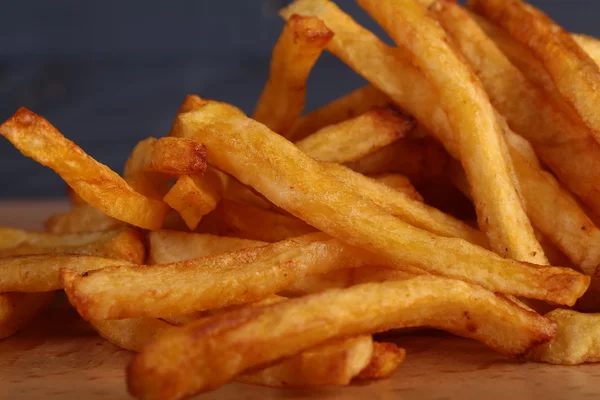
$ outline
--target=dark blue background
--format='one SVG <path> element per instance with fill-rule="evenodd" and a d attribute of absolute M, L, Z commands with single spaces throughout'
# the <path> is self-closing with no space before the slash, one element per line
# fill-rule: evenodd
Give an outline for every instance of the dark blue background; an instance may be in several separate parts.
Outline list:
<path fill-rule="evenodd" d="M 231 102 L 250 113 L 267 77 L 270 52 L 283 24 L 276 10 L 289 1 L 270 0 L 102 1 L 63 0 L 47 1 L 0 1 L 0 119 L 4 120 L 22 105 L 46 117 L 67 136 L 100 161 L 120 172 L 128 153 L 138 140 L 148 136 L 161 136 L 167 133 L 172 119 L 185 94 L 196 93 L 202 96 Z M 20 155 L 6 140 L 0 140 L 0 197 L 62 196 L 65 185 L 53 172 Z M 324 54 L 309 80 L 307 108 L 312 109 L 360 85 L 363 81 L 331 55 Z M 570 30 L 600 36 L 600 0 L 538 0 L 533 2 Z M 339 0 L 338 4 L 368 27 L 382 32 L 351 0 Z"/>

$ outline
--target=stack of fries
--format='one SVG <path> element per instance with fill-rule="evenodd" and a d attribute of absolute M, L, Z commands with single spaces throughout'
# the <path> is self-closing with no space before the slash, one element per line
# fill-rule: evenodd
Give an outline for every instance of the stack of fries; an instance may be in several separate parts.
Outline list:
<path fill-rule="evenodd" d="M 45 233 L 0 229 L 0 337 L 9 337 L 49 306 L 56 291 L 64 290 L 78 313 L 112 343 L 137 352 L 126 370 L 129 392 L 140 399 L 178 399 L 215 389 L 231 380 L 270 386 L 346 385 L 353 381 L 388 377 L 403 361 L 406 353 L 394 343 L 374 342 L 372 334 L 398 328 L 433 327 L 478 340 L 508 357 L 563 364 L 600 361 L 600 315 L 581 313 L 600 310 L 596 270 L 600 259 L 600 115 L 599 40 L 570 34 L 538 10 L 517 0 L 470 0 L 466 9 L 449 0 L 357 0 L 398 45 L 390 48 L 328 0 L 297 0 L 280 12 L 287 22 L 273 51 L 270 76 L 252 119 L 233 106 L 192 95 L 185 99 L 167 137 L 143 139 L 133 150 L 121 176 L 88 156 L 43 118 L 23 108 L 0 127 L 0 133 L 25 155 L 56 171 L 71 188 L 72 211 L 48 219 Z M 329 50 L 371 83 L 303 116 L 306 80 L 323 50 Z M 438 201 L 477 216 L 474 223 L 428 205 L 429 197 Z M 428 184 L 428 195 L 421 196 L 417 187 Z"/>

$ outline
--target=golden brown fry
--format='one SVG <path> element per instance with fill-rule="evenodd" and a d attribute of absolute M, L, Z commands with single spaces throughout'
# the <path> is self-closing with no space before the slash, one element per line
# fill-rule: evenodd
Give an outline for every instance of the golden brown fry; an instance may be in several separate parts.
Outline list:
<path fill-rule="evenodd" d="M 508 356 L 521 357 L 535 345 L 550 340 L 556 331 L 551 321 L 518 305 L 505 297 L 497 295 L 478 286 L 459 281 L 439 277 L 423 276 L 404 281 L 393 281 L 360 285 L 345 289 L 328 291 L 263 307 L 247 308 L 189 324 L 165 335 L 147 347 L 133 359 L 127 370 L 127 380 L 130 393 L 137 398 L 177 399 L 215 389 L 242 372 L 251 368 L 291 356 L 332 339 L 405 327 L 430 326 L 482 341 L 495 350 Z"/>
<path fill-rule="evenodd" d="M 59 275 L 60 269 L 65 268 L 81 274 L 91 270 L 113 266 L 130 265 L 130 262 L 124 260 L 110 259 L 92 255 L 54 254 L 43 254 L 41 255 L 25 255 L 0 259 L 0 292 L 44 292 L 62 289 Z"/>
<path fill-rule="evenodd" d="M 548 264 L 518 196 L 518 183 L 514 176 L 503 133 L 487 95 L 478 79 L 452 48 L 444 31 L 426 15 L 426 10 L 415 0 L 358 0 L 359 4 L 383 27 L 399 46 L 403 48 L 438 93 L 441 108 L 445 111 L 460 152 L 460 159 L 470 184 L 480 228 L 488 237 L 491 248 L 498 254 L 513 259 L 541 264 Z"/>
<path fill-rule="evenodd" d="M 163 264 L 193 259 L 211 255 L 215 255 L 247 248 L 266 245 L 269 243 L 238 238 L 219 236 L 207 234 L 163 230 L 148 233 L 149 253 L 148 259 L 150 264 Z"/>
<path fill-rule="evenodd" d="M 129 350 L 137 352 L 142 351 L 142 349 L 165 333 L 172 329 L 177 329 L 176 327 L 162 320 L 153 318 L 131 318 L 133 319 L 113 320 L 93 320 L 89 322 L 100 335 L 116 346 Z"/>
<path fill-rule="evenodd" d="M 241 382 L 272 387 L 304 387 L 324 385 L 348 385 L 350 381 L 369 365 L 372 359 L 375 345 L 370 335 L 364 335 L 355 337 L 327 342 L 302 352 L 279 363 L 255 372 L 249 372 L 239 375 L 236 379 Z"/>
<path fill-rule="evenodd" d="M 414 182 L 426 181 L 432 179 L 438 178 L 445 175 L 450 158 L 447 152 L 433 139 L 429 137 L 421 138 L 406 137 L 398 141 L 353 163 L 349 163 L 348 167 L 358 172 L 366 174 L 395 173 L 399 173 L 404 175 Z"/>
<path fill-rule="evenodd" d="M 590 57 L 597 65 L 600 64 L 600 41 L 596 38 L 591 36 L 579 34 L 572 34 L 572 37 L 575 41 Z"/>
<path fill-rule="evenodd" d="M 147 197 L 136 192 L 117 174 L 104 165 L 99 163 L 84 152 L 72 142 L 67 139 L 45 119 L 22 107 L 8 120 L 0 126 L 0 133 L 5 137 L 25 155 L 32 158 L 41 164 L 51 168 L 61 176 L 81 197 L 85 202 L 99 209 L 108 215 L 125 222 L 147 229 L 160 229 L 168 208 L 164 203 Z"/>
<path fill-rule="evenodd" d="M 82 254 L 100 257 L 124 260 L 134 263 L 140 264 L 145 261 L 145 247 L 140 233 L 132 229 L 89 233 L 71 234 L 57 234 L 27 231 L 18 229 L 0 228 L 0 258 L 4 257 L 53 253 Z"/>
<path fill-rule="evenodd" d="M 55 295 L 54 291 L 46 293 L 0 293 L 0 339 L 6 338 L 17 332 L 38 315 L 44 311 L 50 306 Z"/>
<path fill-rule="evenodd" d="M 340 270 L 336 270 L 328 273 L 308 276 L 296 282 L 284 290 L 279 293 L 286 297 L 297 297 L 320 292 L 330 289 L 337 288 L 343 288 L 351 286 L 353 282 L 353 275 L 354 269 L 344 269 Z M 360 267 L 357 269 L 370 269 L 370 265 L 365 267 Z"/>
<path fill-rule="evenodd" d="M 600 141 L 600 118 L 596 110 L 600 104 L 600 70 L 594 61 L 579 47 L 570 34 L 541 11 L 519 0 L 469 0 L 468 5 L 470 9 L 482 15 L 503 28 L 515 39 L 528 48 L 531 52 L 543 65 L 549 74 L 556 88 L 577 113 L 595 137 L 596 141 Z"/>
<path fill-rule="evenodd" d="M 412 199 L 420 202 L 424 202 L 422 196 L 418 193 L 417 189 L 413 186 L 408 178 L 398 173 L 387 173 L 383 174 L 370 175 L 369 178 L 373 179 L 397 191 L 401 192 L 405 194 Z"/>
<path fill-rule="evenodd" d="M 188 137 L 201 136 L 208 150 L 210 162 L 266 196 L 273 203 L 328 234 L 382 256 L 397 266 L 411 266 L 434 273 L 478 283 L 493 290 L 516 295 L 572 304 L 585 291 L 590 279 L 568 269 L 538 267 L 505 259 L 462 240 L 437 236 L 416 228 L 391 215 L 387 210 L 370 200 L 372 193 L 366 186 L 354 187 L 350 181 L 332 173 L 341 169 L 351 175 L 356 173 L 336 164 L 320 164 L 305 155 L 292 144 L 262 125 L 246 117 L 241 111 L 222 103 L 205 101 L 203 105 L 178 116 L 176 133 Z M 524 285 L 505 285 L 499 278 L 506 275 L 523 280 Z M 539 274 L 555 275 L 552 279 L 533 278 Z M 400 193 L 381 185 L 396 195 Z M 538 287 L 532 291 L 531 284 Z"/>
<path fill-rule="evenodd" d="M 93 232 L 112 230 L 124 227 L 125 223 L 107 215 L 91 205 L 85 203 L 77 206 L 65 214 L 58 214 L 51 217 L 45 222 L 44 226 L 46 231 L 51 233 L 58 234 Z"/>
<path fill-rule="evenodd" d="M 405 350 L 396 346 L 394 343 L 382 342 L 374 342 L 373 351 L 370 362 L 356 377 L 359 380 L 383 379 L 389 377 L 404 361 L 406 354 Z"/>
<path fill-rule="evenodd" d="M 292 141 L 300 140 L 326 126 L 336 124 L 359 115 L 374 107 L 382 107 L 390 105 L 392 102 L 386 95 L 371 85 L 367 85 L 339 98 L 316 110 L 298 119 L 290 129 L 286 136 Z"/>
<path fill-rule="evenodd" d="M 510 161 L 504 149 L 505 143 L 486 95 L 475 77 L 447 45 L 445 35 L 432 21 L 428 21 L 421 6 L 417 3 L 407 4 L 400 14 L 396 7 L 386 2 L 377 2 L 369 11 L 376 13 L 381 22 L 390 22 L 390 34 L 400 43 L 404 35 L 395 31 L 393 27 L 411 27 L 407 37 L 420 37 L 410 45 L 412 53 L 419 52 L 415 47 L 418 43 L 423 45 L 423 52 L 418 57 L 427 74 L 427 78 L 438 84 L 433 88 L 418 69 L 409 63 L 410 55 L 384 45 L 375 35 L 361 27 L 332 3 L 326 0 L 298 0 L 281 12 L 285 18 L 294 13 L 316 16 L 323 20 L 336 34 L 328 46 L 330 50 L 390 97 L 397 104 L 412 115 L 439 139 L 454 157 L 461 160 L 467 168 L 471 185 L 476 188 L 477 207 L 480 225 L 491 241 L 491 247 L 502 255 L 543 264 L 546 260 L 521 205 L 515 189 Z M 438 65 L 434 59 L 438 56 L 440 48 L 447 54 L 439 59 L 448 59 L 452 66 Z M 463 83 L 465 78 L 469 85 L 452 89 L 459 82 Z M 436 92 L 443 89 L 443 99 L 437 97 Z M 481 152 L 481 145 L 490 150 Z M 494 161 L 487 160 L 488 154 Z M 432 63 L 425 62 L 432 57 Z M 446 117 L 446 110 L 451 111 Z"/>
<path fill-rule="evenodd" d="M 296 143 L 297 147 L 311 157 L 317 160 L 340 163 L 346 163 L 358 160 L 386 146 L 403 137 L 415 127 L 415 120 L 396 111 L 392 108 L 374 108 L 356 117 L 321 129 Z"/>
<path fill-rule="evenodd" d="M 533 360 L 545 362 L 553 364 L 572 365 L 588 362 L 600 362 L 600 342 L 598 339 L 600 335 L 600 314 L 583 314 L 575 311 L 563 309 L 556 309 L 545 315 L 556 323 L 557 329 L 555 338 L 551 341 L 536 347 L 529 353 L 528 358 Z"/>
<path fill-rule="evenodd" d="M 275 242 L 317 231 L 317 230 L 304 222 L 292 216 L 283 215 L 270 211 L 261 209 L 250 205 L 227 200 L 223 200 L 219 205 L 217 210 L 222 216 L 224 222 L 228 229 L 226 233 L 230 235 L 252 240 L 268 242 Z"/>
<path fill-rule="evenodd" d="M 172 177 L 191 174 L 203 174 L 206 169 L 206 149 L 199 143 L 189 140 L 174 140 L 170 137 L 157 138 L 148 138 L 138 143 L 130 155 L 125 165 L 123 176 L 127 183 L 136 191 L 149 197 L 160 199 L 167 193 L 169 180 Z"/>
<path fill-rule="evenodd" d="M 224 183 L 220 176 L 208 170 L 204 176 L 184 175 L 180 177 L 164 197 L 165 202 L 179 213 L 190 230 L 195 230 L 203 216 L 214 210 L 222 197 Z"/>
<path fill-rule="evenodd" d="M 560 164 L 567 167 L 569 175 L 561 176 L 569 183 L 576 174 L 578 181 L 588 180 L 580 187 L 587 191 L 590 185 L 598 185 L 593 176 L 595 168 L 600 176 L 600 146 L 590 137 L 586 138 L 581 129 L 573 124 L 548 102 L 506 58 L 462 8 L 456 4 L 443 1 L 431 8 L 432 13 L 448 32 L 487 88 L 493 102 L 515 128 L 533 138 L 534 144 L 546 162 L 554 161 L 550 166 Z M 550 239 L 574 263 L 582 268 L 588 275 L 592 275 L 595 268 L 600 262 L 600 232 L 575 200 L 556 180 L 553 176 L 542 170 L 527 141 L 506 129 L 511 156 L 519 181 L 526 211 L 534 226 Z M 586 172 L 582 164 L 576 164 L 588 158 L 592 163 Z"/>
<path fill-rule="evenodd" d="M 278 133 L 285 134 L 296 120 L 300 117 L 305 105 L 305 94 L 306 82 L 313 67 L 326 45 L 332 38 L 333 34 L 322 21 L 317 18 L 311 17 L 293 16 L 286 24 L 273 50 L 269 78 L 261 95 L 254 113 L 254 118 L 265 124 Z"/>

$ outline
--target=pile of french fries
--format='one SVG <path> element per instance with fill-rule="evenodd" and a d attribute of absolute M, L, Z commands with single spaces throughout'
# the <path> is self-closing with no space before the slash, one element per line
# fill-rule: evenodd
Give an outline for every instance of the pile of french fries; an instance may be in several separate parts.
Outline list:
<path fill-rule="evenodd" d="M 56 291 L 64 290 L 71 304 L 103 337 L 120 347 L 137 352 L 126 370 L 129 392 L 139 399 L 179 399 L 218 388 L 231 380 L 274 387 L 336 385 L 391 376 L 405 359 L 401 335 L 392 344 L 374 341 L 372 334 L 403 328 L 436 328 L 479 341 L 509 357 L 560 364 L 600 361 L 600 314 L 600 285 L 596 283 L 600 261 L 600 95 L 600 41 L 567 32 L 540 11 L 518 0 L 470 0 L 466 9 L 450 0 L 357 0 L 398 45 L 391 48 L 328 0 L 297 0 L 280 12 L 286 23 L 272 55 L 270 76 L 251 119 L 234 106 L 190 95 L 184 100 L 167 137 L 144 139 L 133 149 L 121 176 L 90 157 L 43 118 L 23 108 L 0 126 L 0 133 L 27 156 L 57 172 L 69 186 L 72 210 L 48 219 L 45 232 L 0 229 L 0 337 L 9 337 L 50 306 Z M 303 116 L 307 77 L 323 51 L 330 51 L 371 83 Z M 475 222 L 459 215 L 476 215 Z"/>

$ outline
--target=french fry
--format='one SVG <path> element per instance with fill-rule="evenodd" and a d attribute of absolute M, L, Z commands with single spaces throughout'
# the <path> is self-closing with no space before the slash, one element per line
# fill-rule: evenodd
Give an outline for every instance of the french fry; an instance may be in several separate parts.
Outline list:
<path fill-rule="evenodd" d="M 244 309 L 188 324 L 163 336 L 134 357 L 127 370 L 128 391 L 137 398 L 175 399 L 216 389 L 243 371 L 297 354 L 331 339 L 406 327 L 431 326 L 481 341 L 495 350 L 508 356 L 521 357 L 536 344 L 547 342 L 555 334 L 555 326 L 551 321 L 479 286 L 440 277 L 425 276 L 403 281 L 393 281 L 360 285 L 346 289 L 329 291 L 268 306 Z"/>
<path fill-rule="evenodd" d="M 0 292 L 27 292 L 31 293 L 44 292 L 63 289 L 59 275 L 60 269 L 65 268 L 81 273 L 100 268 L 132 264 L 125 260 L 104 258 L 92 255 L 58 254 L 42 254 L 40 255 L 27 255 L 4 258 L 0 259 Z"/>
<path fill-rule="evenodd" d="M 588 54 L 579 47 L 570 34 L 541 11 L 519 0 L 469 0 L 468 5 L 470 9 L 482 15 L 503 28 L 515 39 L 528 48 L 531 52 L 544 66 L 551 78 L 556 88 L 564 98 L 573 108 L 594 136 L 596 141 L 600 141 L 600 118 L 597 114 L 597 109 L 600 104 L 600 71 L 598 67 Z"/>
<path fill-rule="evenodd" d="M 133 319 L 113 320 L 93 320 L 89 322 L 99 334 L 113 344 L 121 348 L 137 352 L 141 351 L 144 347 L 172 329 L 177 329 L 176 327 L 162 320 L 153 318 L 131 318 Z"/>
<path fill-rule="evenodd" d="M 361 88 L 357 89 L 306 115 L 297 120 L 290 129 L 287 135 L 288 139 L 292 141 L 302 140 L 307 136 L 327 126 L 339 123 L 343 121 L 357 116 L 365 112 L 374 107 L 382 107 L 390 105 L 392 102 L 386 95 L 370 84 Z"/>
<path fill-rule="evenodd" d="M 227 182 L 223 198 L 236 202 L 245 203 L 264 209 L 270 209 L 276 207 L 267 200 L 262 197 L 251 188 L 244 185 L 237 180 L 227 175 L 226 182 Z"/>
<path fill-rule="evenodd" d="M 245 239 L 211 235 L 207 234 L 163 230 L 148 233 L 149 253 L 148 257 L 150 264 L 163 264 L 193 259 L 211 255 L 219 254 L 242 249 L 267 245 L 269 243 Z"/>
<path fill-rule="evenodd" d="M 241 382 L 272 387 L 304 387 L 326 385 L 348 385 L 353 378 L 370 365 L 374 351 L 374 343 L 370 335 L 363 335 L 329 342 L 306 350 L 275 365 L 267 367 L 255 372 L 248 372 L 238 376 L 237 380 Z"/>
<path fill-rule="evenodd" d="M 190 140 L 175 140 L 169 137 L 157 138 L 147 138 L 136 145 L 126 162 L 123 174 L 124 179 L 135 191 L 152 198 L 161 199 L 168 192 L 168 184 L 171 177 L 177 177 L 182 175 L 195 174 L 202 175 L 206 169 L 206 150 L 202 145 Z"/>
<path fill-rule="evenodd" d="M 317 160 L 340 163 L 346 163 L 358 160 L 384 147 L 405 136 L 415 125 L 414 120 L 403 115 L 391 108 L 374 108 L 356 117 L 321 129 L 296 143 L 297 147 L 311 157 Z"/>
<path fill-rule="evenodd" d="M 218 211 L 222 216 L 225 225 L 229 228 L 226 233 L 232 236 L 237 236 L 241 238 L 266 242 L 275 242 L 317 231 L 307 223 L 292 216 L 283 215 L 246 204 L 225 200 L 219 204 Z"/>
<path fill-rule="evenodd" d="M 439 95 L 440 106 L 445 112 L 459 149 L 461 162 L 466 172 L 478 217 L 479 227 L 488 237 L 491 248 L 498 254 L 513 259 L 541 264 L 548 264 L 518 196 L 518 183 L 515 178 L 503 133 L 487 95 L 478 79 L 449 44 L 445 32 L 427 16 L 426 12 L 416 0 L 396 0 L 392 1 L 358 0 L 359 5 L 369 13 L 413 60 Z"/>
<path fill-rule="evenodd" d="M 588 190 L 590 185 L 596 185 L 593 175 L 600 172 L 600 147 L 591 137 L 578 139 L 578 135 L 584 134 L 548 102 L 507 59 L 462 8 L 456 4 L 444 1 L 436 3 L 431 12 L 447 31 L 479 76 L 494 103 L 515 128 L 533 138 L 535 147 L 546 162 L 552 162 L 550 166 L 560 164 L 568 169 L 562 177 L 567 182 L 574 181 L 569 178 L 577 175 L 577 180 L 582 182 L 581 190 Z M 562 188 L 552 175 L 542 170 L 535 154 L 525 140 L 506 129 L 510 153 L 520 185 L 526 211 L 534 226 L 546 236 L 577 265 L 591 276 L 600 261 L 600 232 L 569 192 Z M 592 162 L 588 169 L 584 170 L 584 164 L 576 164 L 587 158 Z M 566 140 L 567 134 L 574 138 Z"/>
<path fill-rule="evenodd" d="M 269 78 L 258 101 L 254 114 L 254 118 L 269 126 L 274 131 L 284 134 L 300 116 L 304 108 L 306 82 L 313 67 L 325 47 L 334 35 L 319 18 L 295 16 L 287 22 L 276 45 L 273 50 Z"/>
<path fill-rule="evenodd" d="M 394 343 L 384 342 L 373 342 L 373 352 L 369 364 L 355 377 L 359 380 L 383 379 L 389 377 L 404 361 L 406 354 L 405 350 L 396 346 Z"/>
<path fill-rule="evenodd" d="M 556 322 L 557 330 L 556 335 L 554 339 L 548 342 L 535 347 L 528 355 L 529 359 L 555 364 L 568 365 L 574 365 L 589 362 L 596 362 L 600 361 L 600 343 L 597 336 L 600 335 L 600 314 L 583 314 L 575 311 L 563 309 L 555 309 L 544 316 Z"/>
<path fill-rule="evenodd" d="M 28 324 L 29 322 L 44 311 L 50 306 L 55 295 L 54 291 L 46 293 L 0 293 L 0 339 L 6 338 L 12 335 Z"/>
<path fill-rule="evenodd" d="M 598 39 L 587 35 L 577 34 L 572 34 L 573 39 L 588 55 L 597 65 L 600 64 L 600 43 Z"/>
<path fill-rule="evenodd" d="M 68 212 L 64 214 L 58 214 L 51 217 L 45 222 L 44 227 L 47 232 L 57 234 L 78 233 L 104 231 L 116 229 L 126 226 L 125 223 L 107 215 L 91 205 L 86 203 L 76 206 Z"/>
<path fill-rule="evenodd" d="M 164 202 L 177 211 L 183 219 L 190 230 L 194 230 L 204 216 L 215 209 L 221 198 L 224 188 L 224 183 L 219 175 L 210 170 L 203 176 L 191 175 L 184 175 L 178 178 L 176 182 L 164 197 Z"/>
<path fill-rule="evenodd" d="M 69 186 L 67 184 L 65 190 L 68 198 L 72 206 L 75 207 L 86 204 L 84 200 Z"/>
<path fill-rule="evenodd" d="M 589 278 L 567 269 L 538 267 L 505 259 L 465 241 L 437 236 L 407 224 L 370 200 L 367 193 L 372 193 L 365 187 L 358 188 L 330 171 L 341 169 L 356 174 L 342 166 L 334 164 L 320 164 L 306 156 L 292 144 L 262 125 L 248 118 L 239 109 L 217 102 L 205 101 L 202 105 L 178 116 L 174 132 L 185 137 L 201 136 L 208 150 L 209 162 L 254 188 L 275 204 L 317 228 L 348 243 L 380 255 L 396 265 L 411 266 L 433 273 L 481 284 L 496 291 L 527 297 L 539 298 L 560 303 L 572 304 L 585 290 L 589 284 Z M 537 290 L 516 290 L 515 284 L 505 288 L 498 279 L 511 268 L 522 271 L 510 276 L 524 278 L 523 270 L 531 268 L 533 275 L 551 273 L 560 290 L 550 289 L 549 280 L 544 280 L 542 297 Z M 196 98 L 189 100 L 196 105 L 203 100 Z M 524 283 L 533 283 L 531 274 Z"/>
<path fill-rule="evenodd" d="M 78 234 L 56 234 L 37 232 L 32 232 L 18 229 L 0 228 L 0 258 L 4 257 L 54 253 L 85 254 L 108 258 L 124 260 L 134 263 L 140 264 L 145 261 L 145 248 L 140 233 L 132 229 Z"/>
<path fill-rule="evenodd" d="M 413 43 L 405 43 L 408 53 L 420 53 L 416 49 L 423 45 L 422 54 L 417 55 L 425 76 L 407 60 L 412 56 L 386 46 L 375 36 L 361 27 L 328 0 L 312 1 L 300 0 L 293 3 L 281 12 L 285 18 L 294 13 L 318 16 L 335 34 L 328 46 L 330 50 L 390 97 L 399 106 L 414 116 L 438 137 L 451 154 L 465 165 L 471 186 L 478 192 L 474 193 L 480 228 L 487 234 L 491 247 L 500 254 L 511 258 L 543 264 L 547 262 L 520 203 L 503 137 L 488 99 L 476 78 L 448 46 L 444 32 L 427 18 L 421 6 L 414 2 L 405 4 L 402 10 L 388 2 L 361 2 L 363 7 L 373 5 L 369 9 L 384 26 L 389 22 L 389 33 L 401 44 L 405 35 L 400 31 L 395 31 L 395 27 L 411 26 L 409 37 L 418 36 Z M 452 66 L 441 66 L 434 59 L 441 50 Z M 461 87 L 452 89 L 460 81 Z M 435 96 L 440 90 L 442 98 Z M 481 146 L 485 147 L 487 151 L 481 151 Z M 465 78 L 469 85 L 463 85 Z M 434 82 L 434 87 L 427 80 Z"/>
<path fill-rule="evenodd" d="M 97 208 L 108 215 L 125 222 L 147 229 L 160 229 L 168 208 L 164 203 L 147 197 L 134 191 L 121 177 L 106 166 L 97 162 L 72 142 L 67 139 L 45 119 L 22 107 L 10 118 L 0 126 L 0 133 L 5 137 L 25 155 L 32 158 L 41 164 L 51 168 L 61 176 L 85 202 Z"/>
<path fill-rule="evenodd" d="M 368 176 L 368 177 L 393 189 L 397 191 L 401 192 L 405 194 L 412 199 L 423 203 L 423 199 L 414 186 L 413 186 L 408 178 L 400 174 L 396 173 L 386 173 L 384 174 L 380 174 L 372 175 Z"/>

